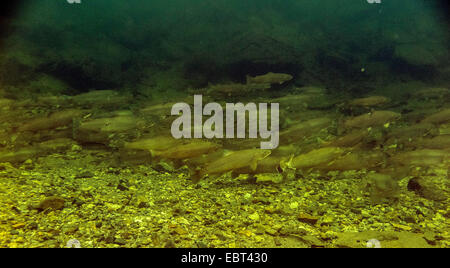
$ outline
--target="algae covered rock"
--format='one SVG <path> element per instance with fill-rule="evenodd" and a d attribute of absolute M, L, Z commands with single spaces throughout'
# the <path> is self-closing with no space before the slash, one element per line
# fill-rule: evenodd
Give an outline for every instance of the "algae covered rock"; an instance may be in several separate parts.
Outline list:
<path fill-rule="evenodd" d="M 431 247 L 424 238 L 424 234 L 420 234 L 405 232 L 390 232 L 368 231 L 362 232 L 354 232 L 338 233 L 335 243 L 336 247 L 347 248 L 364 248 L 376 246 L 382 248 L 429 248 Z M 374 245 L 375 242 L 378 245 Z"/>
<path fill-rule="evenodd" d="M 39 211 L 45 211 L 49 209 L 54 210 L 62 210 L 65 206 L 65 199 L 64 199 L 60 197 L 52 196 L 43 200 L 40 204 L 36 206 L 36 209 Z"/>
<path fill-rule="evenodd" d="M 442 201 L 446 200 L 449 196 L 447 192 L 449 187 L 449 182 L 444 179 L 440 178 L 437 176 L 424 176 L 420 177 L 415 177 L 408 181 L 408 190 L 413 191 L 420 196 L 430 200 L 438 201 Z"/>

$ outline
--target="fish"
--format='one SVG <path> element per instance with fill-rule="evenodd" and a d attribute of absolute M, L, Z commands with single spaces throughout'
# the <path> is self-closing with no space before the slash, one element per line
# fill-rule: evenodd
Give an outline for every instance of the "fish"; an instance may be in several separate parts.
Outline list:
<path fill-rule="evenodd" d="M 270 84 L 265 83 L 255 84 L 240 84 L 234 83 L 232 84 L 226 84 L 210 85 L 208 91 L 206 92 L 210 95 L 217 95 L 234 96 L 238 95 L 239 96 L 247 94 L 250 92 L 253 92 L 259 90 L 263 90 L 271 88 Z"/>
<path fill-rule="evenodd" d="M 249 149 L 245 150 L 235 151 L 215 161 L 210 163 L 203 168 L 196 171 L 191 177 L 192 180 L 195 184 L 208 175 L 221 175 L 228 172 L 248 167 L 252 171 L 256 171 L 259 162 L 267 157 L 271 154 L 271 150 L 253 149 Z"/>
<path fill-rule="evenodd" d="M 284 142 L 291 142 L 301 140 L 303 140 L 305 136 L 308 136 L 323 129 L 330 127 L 332 125 L 333 121 L 331 118 L 324 117 L 320 118 L 313 119 L 295 124 L 280 133 L 280 139 Z"/>
<path fill-rule="evenodd" d="M 157 136 L 157 137 L 141 139 L 131 142 L 125 143 L 124 147 L 125 149 L 134 150 L 159 151 L 162 151 L 167 150 L 175 146 L 182 144 L 182 141 L 174 138 L 170 136 Z"/>
<path fill-rule="evenodd" d="M 359 129 L 364 128 L 374 127 L 381 126 L 386 124 L 401 119 L 401 114 L 390 111 L 374 111 L 374 112 L 362 115 L 348 119 L 344 122 L 344 126 L 346 129 L 359 128 Z"/>
<path fill-rule="evenodd" d="M 267 74 L 258 76 L 252 77 L 248 75 L 246 76 L 247 84 L 282 84 L 293 79 L 293 76 L 289 74 L 277 73 L 268 72 Z"/>
<path fill-rule="evenodd" d="M 73 123 L 73 119 L 81 116 L 86 112 L 85 110 L 69 109 L 67 110 L 58 111 L 46 117 L 40 117 L 33 120 L 19 127 L 18 130 L 19 132 L 28 131 L 35 132 L 44 130 L 55 129 L 61 127 L 69 126 Z"/>
<path fill-rule="evenodd" d="M 350 133 L 346 135 L 329 142 L 327 142 L 322 146 L 325 147 L 352 147 L 356 145 L 362 141 L 367 137 L 369 136 L 369 131 L 365 130 L 367 129 L 361 129 L 363 130 L 358 130 L 351 132 Z"/>
<path fill-rule="evenodd" d="M 175 159 L 180 160 L 197 157 L 206 154 L 213 152 L 219 149 L 221 146 L 217 144 L 212 142 L 202 141 L 193 141 L 193 142 L 176 146 L 167 150 L 162 151 L 158 151 L 152 150 L 150 151 L 153 157 L 156 157 L 168 159 Z"/>
<path fill-rule="evenodd" d="M 368 97 L 355 99 L 352 101 L 350 103 L 351 106 L 361 106 L 366 107 L 377 106 L 385 104 L 389 102 L 390 100 L 389 98 L 382 96 L 372 96 Z"/>
<path fill-rule="evenodd" d="M 322 148 L 310 151 L 309 153 L 299 155 L 292 159 L 289 164 L 291 168 L 300 169 L 319 168 L 322 166 L 326 166 L 333 162 L 345 153 L 344 149 L 337 147 L 325 147 L 327 148 Z"/>
<path fill-rule="evenodd" d="M 257 165 L 256 169 L 252 170 L 250 166 L 245 167 L 240 169 L 233 170 L 233 174 L 235 175 L 242 174 L 252 174 L 275 173 L 283 173 L 289 166 L 289 162 L 293 160 L 293 155 L 284 157 L 278 156 L 270 156 L 263 159 L 258 162 Z"/>
<path fill-rule="evenodd" d="M 441 124 L 445 123 L 450 122 L 450 109 L 446 109 L 431 115 L 427 117 L 423 120 L 420 122 L 424 123 Z"/>

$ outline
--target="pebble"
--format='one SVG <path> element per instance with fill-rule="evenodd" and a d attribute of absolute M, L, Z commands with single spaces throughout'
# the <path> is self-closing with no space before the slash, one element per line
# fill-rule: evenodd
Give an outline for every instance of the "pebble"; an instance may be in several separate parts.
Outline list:
<path fill-rule="evenodd" d="M 316 224 L 319 219 L 318 217 L 310 215 L 306 213 L 300 213 L 297 218 L 300 221 L 305 223 L 312 224 L 312 225 Z"/>
<path fill-rule="evenodd" d="M 254 221 L 259 221 L 260 219 L 260 217 L 258 213 L 256 212 L 250 215 L 249 216 L 250 219 Z"/>
<path fill-rule="evenodd" d="M 297 209 L 299 206 L 298 202 L 293 202 L 291 203 L 290 203 L 289 207 L 292 209 Z"/>

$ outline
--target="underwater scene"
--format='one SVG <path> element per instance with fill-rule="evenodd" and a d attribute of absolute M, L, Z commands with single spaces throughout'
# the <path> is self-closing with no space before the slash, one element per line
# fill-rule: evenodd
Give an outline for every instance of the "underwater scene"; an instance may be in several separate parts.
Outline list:
<path fill-rule="evenodd" d="M 447 1 L 400 0 L 40 0 L 36 1 L 12 1 L 0 14 L 0 248 L 314 248 L 450 248 L 450 33 Z"/>

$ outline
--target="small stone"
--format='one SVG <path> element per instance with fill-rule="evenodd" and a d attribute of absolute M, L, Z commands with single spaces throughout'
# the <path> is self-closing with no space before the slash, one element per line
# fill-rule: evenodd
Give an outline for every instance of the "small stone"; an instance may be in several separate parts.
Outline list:
<path fill-rule="evenodd" d="M 208 245 L 203 241 L 196 241 L 196 244 L 198 248 L 208 248 Z"/>
<path fill-rule="evenodd" d="M 312 224 L 312 225 L 316 224 L 319 219 L 318 217 L 310 215 L 306 213 L 300 213 L 297 218 L 298 218 L 298 220 L 305 223 Z"/>
<path fill-rule="evenodd" d="M 166 172 L 171 173 L 175 172 L 175 168 L 171 165 L 165 162 L 159 162 L 159 163 L 153 166 L 153 169 L 157 171 L 162 173 Z"/>
<path fill-rule="evenodd" d="M 396 223 L 392 223 L 393 226 L 398 229 L 405 231 L 411 231 L 412 229 L 412 227 L 405 225 L 398 224 Z"/>
<path fill-rule="evenodd" d="M 298 202 L 293 202 L 288 206 L 292 209 L 297 209 L 299 206 Z"/>
<path fill-rule="evenodd" d="M 371 216 L 369 212 L 370 211 L 364 210 L 363 211 L 362 209 L 361 214 L 364 218 L 370 218 Z"/>
<path fill-rule="evenodd" d="M 35 230 L 38 229 L 39 226 L 38 225 L 36 222 L 33 222 L 31 223 L 26 227 L 31 230 Z"/>
<path fill-rule="evenodd" d="M 115 238 L 114 243 L 120 245 L 126 245 L 127 243 L 128 242 L 124 239 L 119 237 L 120 238 Z"/>
<path fill-rule="evenodd" d="M 121 191 L 126 191 L 129 189 L 127 187 L 122 184 L 118 184 L 117 189 Z"/>
<path fill-rule="evenodd" d="M 427 242 L 429 244 L 434 246 L 435 244 L 436 246 L 436 234 L 430 231 L 426 231 L 424 234 L 424 238 Z"/>
<path fill-rule="evenodd" d="M 277 234 L 277 230 L 274 229 L 269 227 L 266 227 L 265 232 L 270 235 L 275 236 Z"/>
<path fill-rule="evenodd" d="M 177 226 L 174 230 L 176 234 L 177 233 L 179 235 L 184 235 L 188 234 L 188 231 L 183 228 L 178 226 L 178 228 Z"/>
<path fill-rule="evenodd" d="M 326 215 L 322 217 L 321 220 L 321 224 L 326 225 L 331 225 L 334 221 L 335 220 L 333 216 L 331 215 Z"/>
<path fill-rule="evenodd" d="M 176 248 L 176 247 L 175 243 L 171 240 L 168 240 L 165 245 L 164 248 Z"/>
<path fill-rule="evenodd" d="M 25 227 L 26 224 L 24 223 L 16 223 L 18 224 L 14 224 L 12 227 L 15 229 L 20 229 L 24 227 Z"/>
<path fill-rule="evenodd" d="M 77 230 L 78 232 L 78 226 L 76 225 L 67 225 L 62 228 L 62 232 L 65 234 L 69 234 L 67 235 L 74 234 Z"/>
<path fill-rule="evenodd" d="M 142 202 L 144 201 L 140 202 L 139 203 L 137 206 L 139 208 L 148 208 L 149 206 L 150 205 L 146 202 Z"/>
<path fill-rule="evenodd" d="M 282 244 L 281 240 L 277 237 L 274 237 L 274 244 L 277 246 L 281 246 Z"/>
<path fill-rule="evenodd" d="M 94 174 L 92 172 L 88 171 L 82 171 L 82 172 L 76 175 L 75 178 L 75 179 L 90 178 L 94 177 Z"/>
<path fill-rule="evenodd" d="M 269 207 L 265 207 L 264 211 L 266 212 L 264 213 L 271 214 L 275 213 L 275 208 L 271 207 L 273 206 L 267 206 Z"/>
<path fill-rule="evenodd" d="M 260 217 L 258 213 L 256 212 L 250 215 L 249 216 L 250 219 L 254 221 L 259 221 L 260 219 Z"/>
<path fill-rule="evenodd" d="M 64 208 L 65 204 L 65 200 L 63 198 L 52 196 L 54 197 L 49 197 L 42 201 L 36 208 L 39 211 L 44 211 L 48 209 L 56 210 L 60 210 Z"/>

